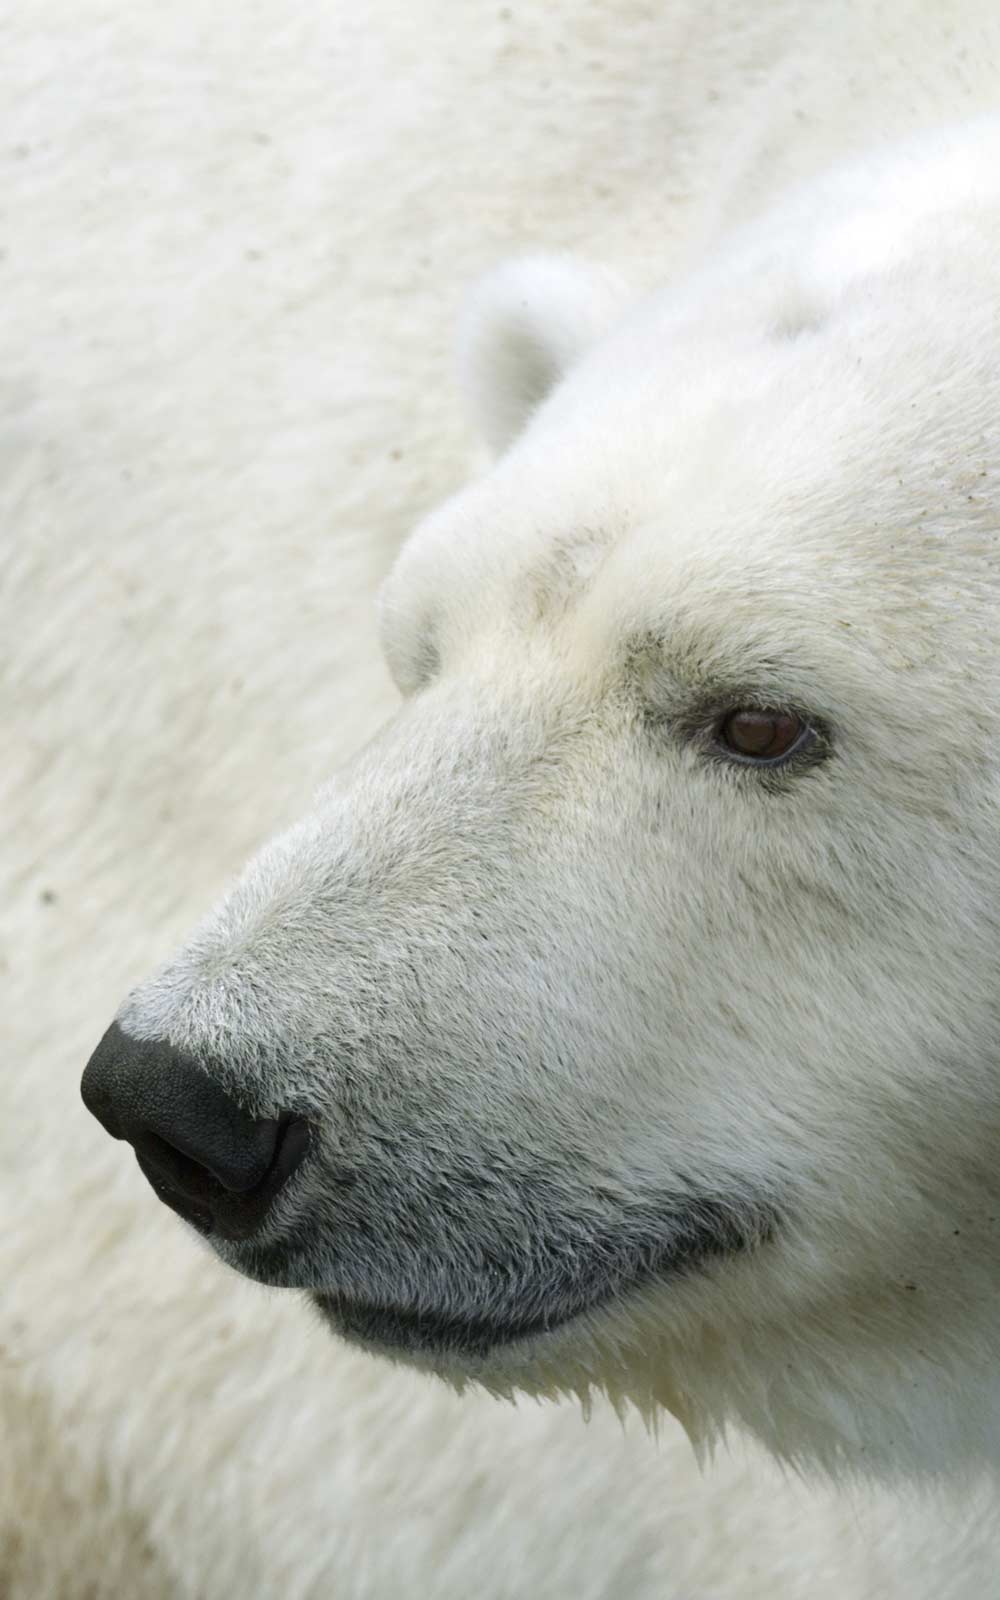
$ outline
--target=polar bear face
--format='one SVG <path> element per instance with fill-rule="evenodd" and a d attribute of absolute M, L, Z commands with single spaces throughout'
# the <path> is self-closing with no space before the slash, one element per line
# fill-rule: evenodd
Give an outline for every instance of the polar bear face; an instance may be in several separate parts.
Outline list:
<path fill-rule="evenodd" d="M 617 285 L 572 263 L 534 260 L 498 275 L 473 311 L 466 337 L 468 385 L 498 459 L 415 532 L 386 584 L 380 611 L 386 652 L 403 697 L 398 714 L 319 796 L 306 819 L 265 848 L 176 959 L 128 998 L 117 1019 L 126 1034 L 192 1055 L 253 1116 L 290 1108 L 310 1125 L 310 1153 L 250 1238 L 210 1237 L 222 1259 L 261 1282 L 305 1289 L 334 1331 L 381 1353 L 505 1392 L 603 1389 L 648 1408 L 666 1403 L 700 1436 L 735 1415 L 786 1456 L 888 1469 L 987 1452 L 953 1416 L 959 1364 L 995 1361 L 995 1242 L 1000 1222 L 998 753 L 995 289 L 979 213 L 941 228 L 918 218 L 840 267 L 834 250 L 795 251 L 794 278 L 752 237 L 684 292 L 624 312 Z"/>

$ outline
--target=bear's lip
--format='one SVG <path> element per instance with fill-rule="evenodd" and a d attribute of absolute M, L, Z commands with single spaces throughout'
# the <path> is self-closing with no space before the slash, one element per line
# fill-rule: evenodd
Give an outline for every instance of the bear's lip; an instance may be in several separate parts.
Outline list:
<path fill-rule="evenodd" d="M 467 1357 L 481 1357 L 499 1347 L 552 1332 L 581 1313 L 571 1309 L 560 1316 L 513 1319 L 471 1316 L 460 1313 L 386 1307 L 351 1299 L 324 1291 L 312 1291 L 310 1297 L 334 1332 L 365 1347 L 431 1355 L 451 1352 Z"/>
<path fill-rule="evenodd" d="M 523 1295 L 505 1295 L 503 1306 L 490 1310 L 456 1306 L 445 1308 L 379 1302 L 332 1288 L 309 1287 L 309 1296 L 333 1332 L 372 1351 L 422 1358 L 453 1358 L 474 1362 L 505 1346 L 550 1335 L 582 1315 L 622 1302 L 631 1294 L 690 1274 L 714 1261 L 755 1250 L 773 1238 L 778 1219 L 771 1206 L 741 1207 L 742 1215 L 728 1208 L 724 1217 L 704 1200 L 693 1204 L 674 1234 L 661 1240 L 628 1275 L 604 1273 L 598 1266 L 582 1272 L 572 1284 L 553 1285 L 550 1296 L 539 1282 L 525 1286 Z"/>

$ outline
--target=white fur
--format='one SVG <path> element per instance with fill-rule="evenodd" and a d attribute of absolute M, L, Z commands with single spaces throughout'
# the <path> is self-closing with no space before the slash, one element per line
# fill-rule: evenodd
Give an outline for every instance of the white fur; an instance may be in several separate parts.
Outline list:
<path fill-rule="evenodd" d="M 731 1410 L 790 1453 L 932 1471 L 994 1453 L 996 1394 L 991 1196 L 996 1113 L 984 1021 L 991 999 L 993 629 L 991 623 L 993 221 L 942 149 L 939 178 L 915 155 L 911 203 L 851 177 L 705 265 L 708 240 L 832 158 L 980 110 L 996 93 L 992 8 L 908 6 L 670 12 L 562 8 L 456 27 L 454 8 L 273 11 L 204 16 L 143 7 L 110 23 L 67 5 L 21 21 L 6 59 L 13 206 L 6 260 L 4 497 L 11 699 L 7 710 L 9 1043 L 3 1140 L 6 1589 L 21 1597 L 274 1594 L 564 1594 L 981 1597 L 996 1588 L 993 1498 L 928 1510 L 867 1490 L 859 1507 L 721 1462 L 702 1484 L 668 1425 L 660 1455 L 605 1417 L 462 1398 L 326 1341 L 294 1299 L 240 1284 L 192 1244 L 75 1102 L 81 1061 L 126 988 L 169 954 L 230 871 L 376 728 L 395 702 L 377 659 L 369 600 L 411 516 L 458 485 L 464 440 L 444 361 L 462 285 L 509 247 L 581 252 L 650 287 L 696 264 L 686 301 L 663 301 L 581 368 L 484 482 L 427 527 L 385 595 L 386 627 L 401 675 L 420 669 L 418 601 L 448 592 L 452 663 L 507 617 L 500 596 L 557 524 L 584 534 L 599 604 L 574 609 L 575 662 L 600 663 L 613 626 L 646 622 L 665 587 L 686 620 L 689 660 L 707 643 L 708 601 L 728 619 L 718 652 L 779 641 L 848 732 L 856 791 L 830 817 L 850 845 L 864 837 L 906 915 L 853 952 L 847 1006 L 775 1013 L 774 1115 L 739 1081 L 725 1116 L 696 1085 L 674 1091 L 672 1146 L 696 1122 L 708 1165 L 735 1155 L 757 1176 L 793 1167 L 810 1218 L 766 1280 L 693 1287 L 669 1332 L 671 1403 Z M 554 669 L 546 646 L 475 663 L 520 698 Z M 606 1372 L 611 1339 L 657 1344 L 663 1309 L 654 1299 L 595 1336 Z M 670 520 L 670 548 L 602 550 L 605 510 L 636 529 Z M 799 923 L 782 956 L 806 985 L 822 955 Z M 943 1078 L 906 1051 L 916 1035 L 963 1051 Z M 748 837 L 705 805 L 716 861 L 729 863 Z M 805 1096 L 789 1051 L 813 1029 L 816 1082 Z M 945 821 L 956 771 L 967 813 L 961 840 Z M 830 895 L 862 886 L 831 856 Z M 744 356 L 716 374 L 712 352 L 744 339 Z M 706 1332 L 697 1364 L 679 1358 L 695 1328 Z M 576 1382 L 567 1350 L 545 1383 Z M 670 336 L 670 361 L 648 367 L 658 333 Z M 886 544 L 883 517 L 919 524 Z M 761 953 L 761 995 L 776 970 L 774 949 Z M 868 972 L 893 981 L 858 1004 Z M 829 1028 L 857 1049 L 831 1058 Z M 675 453 L 650 481 L 650 451 Z M 835 331 L 849 323 L 853 369 Z"/>

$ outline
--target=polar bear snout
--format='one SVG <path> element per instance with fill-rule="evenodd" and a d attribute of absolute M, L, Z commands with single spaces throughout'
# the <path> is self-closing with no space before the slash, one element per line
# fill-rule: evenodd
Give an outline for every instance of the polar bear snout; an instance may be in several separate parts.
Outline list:
<path fill-rule="evenodd" d="M 105 1033 L 84 1071 L 81 1090 L 85 1105 L 112 1136 L 132 1143 L 141 1169 L 160 1199 L 203 1233 L 234 1240 L 248 1238 L 258 1230 L 277 1195 L 302 1162 L 309 1145 L 309 1127 L 303 1118 L 289 1115 L 255 1119 L 232 1100 L 198 1062 L 171 1047 L 166 1041 L 134 1039 L 115 1022 Z"/>

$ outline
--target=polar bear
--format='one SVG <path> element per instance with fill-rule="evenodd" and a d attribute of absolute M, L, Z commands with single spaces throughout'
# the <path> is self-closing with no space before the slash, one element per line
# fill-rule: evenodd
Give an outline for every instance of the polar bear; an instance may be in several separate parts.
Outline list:
<path fill-rule="evenodd" d="M 127 997 L 85 1072 L 84 1097 L 112 1134 L 130 1140 L 153 1187 L 233 1269 L 267 1284 L 305 1291 L 331 1330 L 368 1350 L 503 1394 L 593 1393 L 678 1416 L 701 1448 L 737 1422 L 783 1460 L 840 1474 L 935 1477 L 1000 1461 L 998 1360 L 1000 834 L 1000 696 L 994 639 L 998 606 L 1000 119 L 930 133 L 797 188 L 680 282 L 636 301 L 612 273 L 562 256 L 521 259 L 490 277 L 470 308 L 463 339 L 465 380 L 494 460 L 411 535 L 383 589 L 379 622 L 402 708 L 318 795 L 305 818 L 265 847 L 177 955 Z"/>

